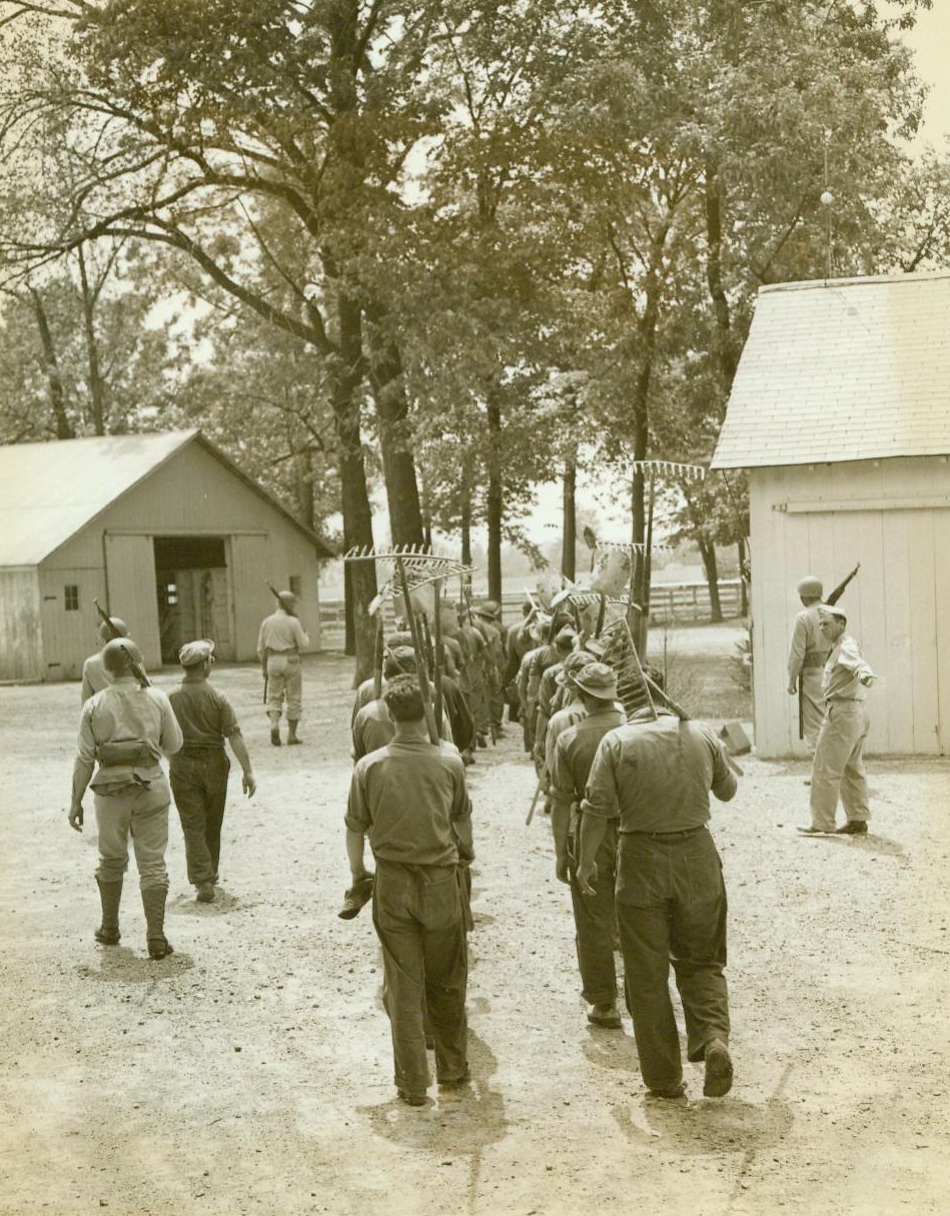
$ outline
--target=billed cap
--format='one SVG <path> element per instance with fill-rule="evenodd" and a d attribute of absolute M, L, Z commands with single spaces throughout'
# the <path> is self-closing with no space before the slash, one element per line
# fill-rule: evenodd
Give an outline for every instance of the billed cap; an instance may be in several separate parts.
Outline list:
<path fill-rule="evenodd" d="M 847 613 L 835 605 L 823 603 L 818 605 L 819 615 L 830 615 L 841 620 L 847 622 Z"/>
<path fill-rule="evenodd" d="M 213 658 L 215 645 L 213 640 L 205 638 L 187 642 L 180 647 L 178 654 L 179 663 L 186 668 L 197 666 L 206 659 Z"/>
<path fill-rule="evenodd" d="M 572 648 L 577 635 L 576 630 L 571 626 L 565 624 L 557 633 L 554 640 L 557 648 L 564 650 Z"/>
<path fill-rule="evenodd" d="M 572 676 L 574 683 L 582 690 L 597 698 L 609 701 L 617 700 L 617 682 L 615 672 L 608 665 L 598 662 L 591 662 Z"/>

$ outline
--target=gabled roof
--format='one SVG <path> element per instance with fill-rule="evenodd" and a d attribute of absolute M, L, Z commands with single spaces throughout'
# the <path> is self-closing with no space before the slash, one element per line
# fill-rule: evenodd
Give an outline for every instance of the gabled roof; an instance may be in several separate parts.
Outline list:
<path fill-rule="evenodd" d="M 779 466 L 898 457 L 950 454 L 950 272 L 785 284 L 761 288 L 711 468 Z"/>
<path fill-rule="evenodd" d="M 106 508 L 152 474 L 189 443 L 199 443 L 250 488 L 273 506 L 316 547 L 318 557 L 333 556 L 316 534 L 297 521 L 281 503 L 240 470 L 235 464 L 196 430 L 100 437 L 27 444 L 0 446 L 0 567 L 36 565 L 96 518 Z"/>

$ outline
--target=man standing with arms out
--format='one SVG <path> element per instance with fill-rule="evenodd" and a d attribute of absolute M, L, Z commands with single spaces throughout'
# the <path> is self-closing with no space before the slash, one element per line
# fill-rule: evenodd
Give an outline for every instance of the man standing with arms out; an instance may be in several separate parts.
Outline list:
<path fill-rule="evenodd" d="M 103 621 L 99 627 L 98 634 L 100 649 L 84 661 L 82 672 L 81 694 L 83 703 L 96 693 L 112 684 L 103 664 L 102 651 L 106 643 L 114 637 L 128 638 L 129 632 L 127 625 L 120 617 L 109 617 L 112 629 Z M 132 653 L 141 661 L 136 649 Z"/>
<path fill-rule="evenodd" d="M 596 896 L 597 858 L 611 819 L 618 824 L 616 907 L 624 964 L 626 1004 L 632 1017 L 642 1078 L 654 1097 L 680 1098 L 685 1092 L 678 1033 L 668 986 L 671 961 L 684 1012 L 689 1061 L 705 1060 L 704 1096 L 721 1097 L 731 1089 L 733 1070 L 728 1048 L 730 1026 L 726 977 L 726 898 L 720 859 L 708 829 L 710 789 L 721 802 L 731 800 L 737 789 L 723 746 L 706 723 L 684 721 L 664 711 L 641 710 L 629 723 L 605 735 L 594 759 L 581 809 L 580 856 L 576 881 L 584 894 Z"/>
<path fill-rule="evenodd" d="M 170 791 L 158 758 L 173 755 L 182 747 L 182 734 L 166 694 L 152 686 L 142 687 L 134 676 L 131 643 L 115 638 L 103 647 L 103 663 L 113 683 L 84 703 L 80 721 L 78 753 L 74 766 L 69 824 L 81 832 L 84 816 L 82 800 L 88 786 L 94 790 L 100 860 L 96 872 L 102 907 L 102 922 L 94 937 L 104 945 L 117 945 L 121 937 L 118 917 L 130 835 L 133 843 L 147 928 L 148 955 L 157 961 L 174 952 L 164 933 L 164 917 L 168 883 L 165 855 L 167 846 Z"/>
<path fill-rule="evenodd" d="M 452 1088 L 468 1081 L 466 996 L 467 980 L 467 950 L 460 864 L 474 860 L 470 806 L 462 760 L 453 744 L 429 742 L 421 692 L 413 676 L 393 679 L 383 696 L 396 730 L 392 742 L 357 761 L 353 772 L 345 821 L 347 851 L 354 889 L 370 877 L 364 863 L 365 839 L 368 835 L 376 863 L 372 918 L 383 950 L 384 976 L 383 1001 L 391 1023 L 396 1085 L 400 1099 L 413 1107 L 424 1105 L 430 1080 L 426 1050 L 426 1025 L 434 1041 L 437 1081 L 442 1088 Z"/>
<path fill-rule="evenodd" d="M 278 609 L 261 623 L 256 649 L 265 675 L 267 695 L 267 714 L 271 722 L 270 740 L 274 746 L 281 746 L 279 724 L 285 698 L 288 723 L 288 746 L 303 743 L 296 733 L 302 710 L 302 684 L 300 650 L 309 646 L 309 639 L 296 615 L 297 598 L 291 591 L 280 591 L 278 595 Z"/>
<path fill-rule="evenodd" d="M 621 1021 L 617 1006 L 617 982 L 614 962 L 616 821 L 607 821 L 600 846 L 594 858 L 595 870 L 589 881 L 592 894 L 581 890 L 574 872 L 577 857 L 578 813 L 594 757 L 605 734 L 623 724 L 623 716 L 614 703 L 617 697 L 616 677 L 611 668 L 601 663 L 591 662 L 567 676 L 576 685 L 586 713 L 582 719 L 559 734 L 554 742 L 551 769 L 552 827 L 556 854 L 556 874 L 559 880 L 570 885 L 576 931 L 575 942 L 584 998 L 591 1007 L 586 1016 L 592 1024 L 610 1029 L 620 1029 Z"/>
<path fill-rule="evenodd" d="M 824 714 L 824 703 L 822 691 L 822 671 L 831 646 L 820 630 L 818 609 L 823 593 L 822 582 L 813 576 L 807 576 L 798 583 L 797 591 L 804 609 L 796 615 L 789 648 L 788 661 L 788 693 L 793 696 L 797 693 L 800 699 L 800 719 L 803 737 L 813 755 Z"/>
<path fill-rule="evenodd" d="M 226 696 L 210 684 L 209 677 L 214 658 L 214 643 L 209 638 L 186 643 L 179 649 L 179 661 L 185 672 L 181 685 L 168 695 L 183 735 L 183 746 L 170 761 L 169 778 L 184 836 L 188 879 L 196 888 L 198 902 L 213 902 L 219 875 L 220 843 L 230 765 L 225 749 L 225 739 L 242 767 L 242 789 L 249 798 L 257 788 L 247 749 L 233 710 Z"/>
<path fill-rule="evenodd" d="M 839 793 L 848 819 L 836 833 L 852 835 L 867 834 L 869 813 L 867 780 L 863 756 L 869 725 L 866 703 L 866 689 L 876 677 L 862 656 L 858 644 L 846 631 L 847 615 L 836 607 L 823 604 L 819 609 L 821 632 L 831 647 L 823 671 L 822 688 L 825 710 L 814 756 L 810 792 L 811 826 L 798 830 L 807 835 L 834 834 Z"/>

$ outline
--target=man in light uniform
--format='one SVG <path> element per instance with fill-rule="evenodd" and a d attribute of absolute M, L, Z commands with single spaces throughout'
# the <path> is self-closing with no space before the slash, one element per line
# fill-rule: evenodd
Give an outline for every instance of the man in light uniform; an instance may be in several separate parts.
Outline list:
<path fill-rule="evenodd" d="M 168 879 L 165 857 L 168 839 L 169 787 L 160 763 L 160 755 L 171 756 L 180 750 L 184 738 L 166 694 L 152 686 L 141 687 L 132 671 L 134 659 L 129 641 L 115 638 L 103 648 L 103 663 L 113 683 L 86 701 L 81 714 L 77 755 L 74 766 L 69 824 L 81 832 L 84 816 L 82 800 L 88 786 L 94 790 L 99 852 L 96 874 L 102 906 L 102 922 L 94 937 L 103 945 L 116 945 L 120 939 L 118 915 L 131 835 L 139 876 L 141 897 L 147 925 L 147 947 L 150 958 L 159 960 L 174 952 L 163 931 Z"/>
<path fill-rule="evenodd" d="M 129 630 L 125 622 L 120 618 L 112 616 L 110 620 L 112 627 L 111 632 L 104 620 L 99 626 L 98 633 L 100 649 L 84 661 L 82 671 L 81 694 L 83 703 L 96 693 L 109 686 L 112 681 L 103 664 L 102 653 L 105 644 L 115 636 L 129 638 Z M 136 647 L 132 652 L 141 666 L 141 656 Z"/>
<path fill-rule="evenodd" d="M 808 575 L 799 582 L 797 591 L 804 609 L 796 615 L 788 653 L 788 693 L 793 696 L 797 693 L 801 696 L 803 736 L 813 755 L 824 714 L 824 703 L 822 691 L 822 671 L 831 646 L 820 630 L 818 609 L 823 593 L 822 581 Z"/>
<path fill-rule="evenodd" d="M 297 598 L 291 591 L 280 591 L 278 595 L 278 609 L 261 623 L 256 650 L 265 674 L 267 693 L 267 714 L 271 722 L 270 740 L 274 746 L 281 746 L 279 723 L 285 700 L 288 725 L 288 746 L 303 743 L 296 733 L 302 710 L 302 681 L 300 651 L 309 645 L 309 637 L 304 631 L 296 613 Z"/>
<path fill-rule="evenodd" d="M 869 725 L 866 703 L 866 689 L 875 679 L 873 672 L 862 656 L 857 641 L 846 633 L 847 616 L 839 607 L 822 604 L 819 609 L 820 629 L 831 648 L 823 669 L 822 688 L 825 710 L 813 761 L 810 797 L 811 825 L 798 830 L 807 835 L 833 834 L 839 794 L 848 819 L 836 833 L 852 835 L 866 834 L 869 815 L 867 782 L 863 756 Z"/>

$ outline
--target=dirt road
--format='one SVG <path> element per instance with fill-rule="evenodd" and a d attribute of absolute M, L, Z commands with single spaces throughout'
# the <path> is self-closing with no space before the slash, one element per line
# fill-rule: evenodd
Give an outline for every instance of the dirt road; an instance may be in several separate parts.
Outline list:
<path fill-rule="evenodd" d="M 338 657 L 307 660 L 305 748 L 270 748 L 254 667 L 217 668 L 215 678 L 239 711 L 261 784 L 256 798 L 243 802 L 234 775 L 223 840 L 221 897 L 198 906 L 185 878 L 180 830 L 173 814 L 168 932 L 177 952 L 163 963 L 148 962 L 134 872 L 125 886 L 121 947 L 99 948 L 92 803 L 83 836 L 70 832 L 65 816 L 79 700 L 77 685 L 0 689 L 4 877 L 0 905 L 3 944 L 0 1211 L 11 1214 L 162 1216 L 448 1214 L 565 1216 L 630 1206 L 684 1216 L 940 1213 L 950 1210 L 950 1101 L 949 765 L 945 762 L 871 762 L 874 820 L 868 838 L 806 839 L 794 830 L 808 819 L 803 767 L 748 760 L 740 794 L 713 814 L 730 897 L 730 974 L 736 1085 L 725 1100 L 703 1099 L 700 1067 L 687 1065 L 689 1103 L 659 1103 L 644 1096 L 628 1017 L 621 1032 L 589 1029 L 578 992 L 568 891 L 555 880 L 549 824 L 542 815 L 524 827 L 534 779 L 512 734 L 470 769 L 477 845 L 469 999 L 473 1087 L 416 1110 L 394 1102 L 388 1025 L 379 1000 L 380 958 L 368 911 L 349 923 L 335 916 L 347 878 L 341 817 L 349 773 L 346 736 L 351 667 Z"/>

